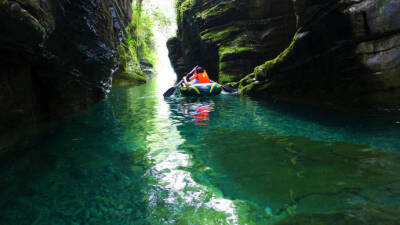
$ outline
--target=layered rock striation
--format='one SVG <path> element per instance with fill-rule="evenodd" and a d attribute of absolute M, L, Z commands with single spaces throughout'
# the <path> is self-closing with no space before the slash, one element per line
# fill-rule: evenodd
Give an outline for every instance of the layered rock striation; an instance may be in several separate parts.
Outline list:
<path fill-rule="evenodd" d="M 296 22 L 291 0 L 243 0 L 239 1 L 225 0 L 179 0 L 177 4 L 177 11 L 178 29 L 177 36 L 170 39 L 167 44 L 172 64 L 179 77 L 183 76 L 187 72 L 195 65 L 201 65 L 207 69 L 212 78 L 217 78 L 222 82 L 238 81 L 253 70 L 255 66 L 259 65 L 267 59 L 271 59 L 275 57 L 290 44 L 291 39 L 295 32 Z"/>
<path fill-rule="evenodd" d="M 118 48 L 124 34 L 124 28 L 129 24 L 131 16 L 131 0 L 82 0 L 78 1 L 30 0 L 0 0 L 0 133 L 19 124 L 24 124 L 56 116 L 61 116 L 76 112 L 101 99 L 110 91 L 112 75 L 118 65 Z"/>
<path fill-rule="evenodd" d="M 349 106 L 361 106 L 396 107 L 400 106 L 400 2 L 393 0 L 338 1 L 334 0 L 313 2 L 308 0 L 294 1 L 295 10 L 297 17 L 297 31 L 290 46 L 277 57 L 256 68 L 253 73 L 241 81 L 241 89 L 246 93 L 291 101 L 305 101 L 319 104 Z"/>
<path fill-rule="evenodd" d="M 185 1 L 178 4 L 179 29 L 177 37 L 169 40 L 170 56 L 177 73 L 181 74 L 184 68 L 190 67 L 194 64 L 192 48 L 202 48 L 194 56 L 203 56 L 199 52 L 208 52 L 212 49 L 207 44 L 211 42 L 217 49 L 217 56 L 209 60 L 217 59 L 218 69 L 212 70 L 221 82 L 241 81 L 237 83 L 242 93 L 276 100 L 312 103 L 319 105 L 335 106 L 375 106 L 387 108 L 400 106 L 400 2 L 396 0 L 330 0 L 316 1 L 306 0 L 286 1 L 260 0 L 251 2 L 243 1 Z M 248 24 L 239 32 L 239 21 L 247 21 L 249 15 L 275 22 L 253 27 Z M 252 44 L 250 48 L 241 52 L 240 39 Z M 229 5 L 240 13 L 222 10 L 221 4 Z M 197 39 L 201 43 L 189 44 L 198 30 L 199 35 Z M 242 37 L 242 39 L 229 38 L 232 33 Z M 209 32 L 216 27 L 221 28 L 218 32 Z M 222 28 L 220 23 L 234 25 Z M 225 49 L 230 49 L 231 53 L 226 54 Z M 204 17 L 209 19 L 201 20 L 203 13 Z M 215 21 L 209 23 L 204 21 Z"/>

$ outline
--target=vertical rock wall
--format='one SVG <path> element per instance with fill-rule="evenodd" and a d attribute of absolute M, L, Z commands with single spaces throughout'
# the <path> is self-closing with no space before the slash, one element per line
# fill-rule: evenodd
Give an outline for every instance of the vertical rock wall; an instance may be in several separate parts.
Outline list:
<path fill-rule="evenodd" d="M 396 0 L 323 0 L 319 1 L 303 0 L 270 0 L 242 1 L 180 0 L 178 4 L 178 20 L 179 30 L 177 36 L 168 42 L 172 64 L 180 76 L 197 64 L 201 64 L 212 71 L 211 75 L 223 82 L 239 81 L 239 86 L 242 93 L 258 96 L 262 98 L 334 106 L 359 106 L 400 107 L 400 2 Z"/>
<path fill-rule="evenodd" d="M 110 91 L 112 74 L 117 69 L 118 61 L 118 47 L 124 34 L 124 28 L 129 24 L 131 15 L 131 0 L 81 0 L 77 1 L 61 0 L 0 0 L 0 133 L 19 125 L 44 119 L 55 116 L 62 116 L 76 112 L 101 99 Z"/>
<path fill-rule="evenodd" d="M 244 93 L 289 101 L 304 101 L 319 104 L 339 106 L 351 106 L 400 107 L 400 2 L 395 0 L 373 0 L 351 1 L 327 0 L 321 1 L 299 0 L 294 2 L 298 30 L 290 46 L 277 57 L 256 68 L 253 73 L 241 81 L 241 88 Z"/>
<path fill-rule="evenodd" d="M 179 77 L 196 65 L 202 65 L 207 69 L 212 78 L 217 79 L 221 82 L 239 81 L 246 74 L 250 73 L 255 67 L 267 59 L 271 59 L 277 56 L 282 50 L 288 46 L 295 31 L 295 16 L 291 0 L 243 0 L 239 1 L 225 0 L 188 0 L 184 1 L 180 0 L 177 4 L 178 30 L 177 37 L 171 38 L 167 44 L 170 51 L 170 56 L 172 64 Z"/>

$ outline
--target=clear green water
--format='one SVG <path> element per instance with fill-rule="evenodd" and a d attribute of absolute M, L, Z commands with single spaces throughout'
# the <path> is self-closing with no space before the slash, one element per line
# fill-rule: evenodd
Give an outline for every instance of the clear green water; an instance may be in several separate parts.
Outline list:
<path fill-rule="evenodd" d="M 210 99 L 188 99 L 177 97 L 165 100 L 161 96 L 162 90 L 156 82 L 138 87 L 114 89 L 107 100 L 96 105 L 86 112 L 34 137 L 27 143 L 21 144 L 0 159 L 0 225 L 29 224 L 245 224 L 375 224 L 397 224 L 400 219 L 400 138 L 399 113 L 340 113 L 290 105 L 273 105 L 234 95 L 223 95 Z"/>

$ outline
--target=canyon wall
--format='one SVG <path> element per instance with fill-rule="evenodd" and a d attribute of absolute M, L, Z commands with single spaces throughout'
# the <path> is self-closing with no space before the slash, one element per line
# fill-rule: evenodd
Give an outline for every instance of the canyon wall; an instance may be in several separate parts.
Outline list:
<path fill-rule="evenodd" d="M 58 117 L 74 113 L 104 98 L 111 88 L 112 75 L 118 65 L 118 48 L 124 34 L 124 28 L 129 24 L 132 12 L 131 5 L 132 0 L 82 0 L 78 1 L 60 0 L 0 0 L 0 133 L 4 132 L 19 125 L 28 124 L 53 117 Z"/>
<path fill-rule="evenodd" d="M 340 107 L 371 106 L 383 108 L 399 108 L 400 101 L 400 2 L 396 0 L 329 0 L 313 1 L 309 0 L 283 1 L 268 0 L 248 1 L 200 1 L 189 0 L 177 2 L 179 30 L 177 36 L 169 40 L 170 58 L 175 69 L 180 76 L 195 64 L 201 64 L 211 69 L 213 78 L 225 83 L 234 81 L 242 93 L 268 99 Z"/>
<path fill-rule="evenodd" d="M 238 81 L 253 70 L 255 66 L 259 65 L 268 59 L 274 58 L 289 45 L 296 28 L 296 21 L 291 0 L 243 0 L 239 1 L 223 0 L 188 0 L 184 1 L 180 0 L 177 4 L 177 11 L 178 29 L 177 36 L 170 39 L 167 44 L 170 51 L 170 59 L 179 79 L 196 65 L 204 66 L 212 78 L 224 82 Z"/>

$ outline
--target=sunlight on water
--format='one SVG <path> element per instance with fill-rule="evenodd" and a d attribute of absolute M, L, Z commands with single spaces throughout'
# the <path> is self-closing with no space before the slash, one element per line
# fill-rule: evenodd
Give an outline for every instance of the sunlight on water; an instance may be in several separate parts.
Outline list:
<path fill-rule="evenodd" d="M 122 88 L 114 88 L 106 100 L 95 105 L 86 112 L 67 121 L 57 121 L 59 125 L 33 137 L 28 141 L 19 144 L 0 160 L 0 225 L 39 225 L 43 224 L 72 225 L 96 224 L 147 225 L 191 224 L 198 225 L 242 224 L 267 225 L 374 225 L 378 224 L 397 225 L 400 220 L 400 151 L 398 114 L 379 112 L 340 112 L 295 105 L 271 104 L 245 97 L 226 94 L 208 98 L 184 98 L 178 95 L 166 99 L 162 97 L 163 92 L 174 85 L 176 77 L 169 62 L 165 43 L 169 35 L 175 33 L 175 27 L 167 31 L 155 30 L 158 59 L 155 77 L 144 85 Z M 152 7 L 161 7 L 171 14 L 173 2 L 152 0 Z"/>
<path fill-rule="evenodd" d="M 172 26 L 170 30 L 166 33 L 158 29 L 154 29 L 157 54 L 157 64 L 155 68 L 157 75 L 155 78 L 155 90 L 158 100 L 156 107 L 156 117 L 152 122 L 157 129 L 157 133 L 151 134 L 146 138 L 147 142 L 146 144 L 150 151 L 149 156 L 155 166 L 149 170 L 155 172 L 158 179 L 157 183 L 168 191 L 168 197 L 164 198 L 165 203 L 173 205 L 180 204 L 192 205 L 196 202 L 201 202 L 196 207 L 204 207 L 223 212 L 229 215 L 226 222 L 230 221 L 232 225 L 237 223 L 237 219 L 234 213 L 234 206 L 233 201 L 217 197 L 211 193 L 207 193 L 207 188 L 196 183 L 191 177 L 191 173 L 182 169 L 192 167 L 191 157 L 183 151 L 179 151 L 179 146 L 186 142 L 180 135 L 176 125 L 177 121 L 172 121 L 170 114 L 169 104 L 163 99 L 162 94 L 169 88 L 175 85 L 176 77 L 168 57 L 168 50 L 166 46 L 168 35 L 174 35 L 176 27 Z M 174 12 L 173 3 L 169 4 L 165 0 L 160 7 L 167 7 L 169 12 Z M 200 198 L 205 195 L 211 195 L 209 201 L 204 202 Z M 157 192 L 150 195 L 157 196 Z"/>

